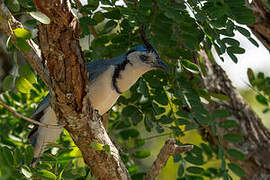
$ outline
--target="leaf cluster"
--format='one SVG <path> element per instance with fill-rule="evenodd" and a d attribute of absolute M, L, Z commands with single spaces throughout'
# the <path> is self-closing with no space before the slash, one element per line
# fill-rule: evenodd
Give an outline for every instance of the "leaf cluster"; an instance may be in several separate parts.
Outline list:
<path fill-rule="evenodd" d="M 214 47 L 220 58 L 227 53 L 235 63 L 237 63 L 237 54 L 246 53 L 234 36 L 237 30 L 257 47 L 258 45 L 244 25 L 252 24 L 255 20 L 251 10 L 246 7 L 244 0 L 177 0 L 173 1 L 157 0 L 126 0 L 124 6 L 113 0 L 91 0 L 79 10 L 73 2 L 72 6 L 79 14 L 80 27 L 82 31 L 81 40 L 88 41 L 84 54 L 87 61 L 99 59 L 116 57 L 135 45 L 142 44 L 139 34 L 139 28 L 141 24 L 146 24 L 147 37 L 160 54 L 161 58 L 167 61 L 170 67 L 170 72 L 152 71 L 143 75 L 133 87 L 119 98 L 117 103 L 110 112 L 108 133 L 117 143 L 121 149 L 121 157 L 133 179 L 141 179 L 146 171 L 140 160 L 153 156 L 147 140 L 164 136 L 176 138 L 179 146 L 187 143 L 183 140 L 189 133 L 198 130 L 203 140 L 187 142 L 194 145 L 194 149 L 182 155 L 174 155 L 174 164 L 178 167 L 178 179 L 192 179 L 217 178 L 232 179 L 229 170 L 240 176 L 244 176 L 243 170 L 235 164 L 228 162 L 225 155 L 238 160 L 245 160 L 245 155 L 237 149 L 225 149 L 221 146 L 213 147 L 204 141 L 207 137 L 207 130 L 212 130 L 220 142 L 243 143 L 243 138 L 240 134 L 230 133 L 220 136 L 219 129 L 233 130 L 238 127 L 238 122 L 229 118 L 229 112 L 225 109 L 208 112 L 204 107 L 204 103 L 214 101 L 218 102 L 229 101 L 231 99 L 223 94 L 210 94 L 204 86 L 202 77 L 206 74 L 206 69 L 202 60 L 197 51 L 204 49 L 212 60 L 211 51 Z M 27 166 L 32 156 L 32 151 L 26 140 L 26 135 L 30 130 L 23 121 L 15 118 L 8 112 L 0 107 L 0 138 L 1 143 L 0 154 L 0 162 L 7 162 L 0 167 L 2 178 L 5 173 L 7 180 L 14 171 L 20 177 L 30 176 L 39 179 L 91 179 L 92 175 L 88 168 L 83 167 L 82 159 L 73 144 L 70 138 L 66 132 L 62 134 L 57 144 L 52 144 L 48 151 L 42 156 L 37 168 L 33 169 Z M 1 100 L 13 107 L 19 112 L 27 116 L 31 116 L 37 104 L 46 94 L 46 87 L 32 71 L 29 66 L 20 67 L 16 66 L 17 51 L 9 39 L 7 43 L 7 49 L 13 54 L 16 73 L 8 75 L 3 82 L 3 87 L 6 93 L 1 96 Z M 21 50 L 28 52 L 29 48 L 26 42 L 31 38 L 37 42 L 36 36 L 32 33 L 37 29 L 36 23 L 49 23 L 48 18 L 36 12 L 32 0 L 6 0 L 5 3 L 14 15 L 27 17 L 23 22 L 25 28 L 14 29 L 16 44 Z M 266 94 L 267 78 L 258 77 L 250 80 L 251 84 Z M 111 154 L 108 146 L 94 142 L 88 147 Z M 219 166 L 206 167 L 207 162 L 218 160 Z M 57 149 L 56 153 L 50 154 L 52 149 Z M 223 118 L 223 121 L 219 123 L 215 120 Z M 96 36 L 91 29 L 96 29 Z"/>

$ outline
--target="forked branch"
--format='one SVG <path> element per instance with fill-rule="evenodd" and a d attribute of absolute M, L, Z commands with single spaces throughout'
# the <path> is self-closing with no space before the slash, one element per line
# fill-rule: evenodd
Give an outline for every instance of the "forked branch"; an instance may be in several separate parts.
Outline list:
<path fill-rule="evenodd" d="M 144 177 L 144 180 L 154 180 L 159 174 L 162 168 L 164 167 L 170 156 L 177 154 L 182 153 L 189 151 L 193 149 L 193 145 L 178 146 L 175 140 L 171 138 L 168 138 L 165 143 L 153 164 L 151 168 Z"/>

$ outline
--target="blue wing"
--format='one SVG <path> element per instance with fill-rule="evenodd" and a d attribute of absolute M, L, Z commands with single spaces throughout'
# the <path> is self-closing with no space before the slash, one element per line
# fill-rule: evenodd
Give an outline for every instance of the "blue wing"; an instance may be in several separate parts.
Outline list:
<path fill-rule="evenodd" d="M 88 63 L 86 63 L 86 71 L 90 73 L 89 79 L 88 79 L 90 83 L 93 79 L 95 79 L 96 78 L 105 71 L 112 65 L 116 65 L 120 63 L 124 60 L 124 55 L 123 55 L 121 56 L 120 56 L 110 60 L 98 60 L 92 61 Z"/>
<path fill-rule="evenodd" d="M 111 65 L 115 65 L 119 63 L 124 60 L 123 56 L 120 56 L 110 60 L 97 60 L 86 63 L 86 71 L 89 72 L 90 75 L 88 81 L 91 82 L 92 80 L 96 78 L 110 67 Z M 41 117 L 45 114 L 44 113 L 43 111 L 49 106 L 50 98 L 50 94 L 48 94 L 40 103 L 31 118 L 35 120 L 40 121 Z M 39 126 L 37 125 L 35 125 L 35 126 L 31 131 L 28 136 L 28 141 L 32 143 L 32 144 L 36 142 L 34 141 L 37 134 L 37 131 Z"/>

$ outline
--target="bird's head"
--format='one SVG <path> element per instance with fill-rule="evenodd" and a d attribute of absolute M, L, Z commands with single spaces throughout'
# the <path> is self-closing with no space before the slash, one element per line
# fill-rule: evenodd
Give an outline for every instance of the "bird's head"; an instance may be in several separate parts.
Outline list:
<path fill-rule="evenodd" d="M 131 64 L 135 64 L 150 69 L 148 70 L 156 69 L 160 69 L 165 71 L 168 72 L 169 70 L 168 66 L 166 65 L 164 61 L 161 60 L 159 55 L 157 52 L 152 46 L 148 47 L 145 45 L 138 45 L 129 50 L 126 54 L 127 59 L 129 60 Z"/>

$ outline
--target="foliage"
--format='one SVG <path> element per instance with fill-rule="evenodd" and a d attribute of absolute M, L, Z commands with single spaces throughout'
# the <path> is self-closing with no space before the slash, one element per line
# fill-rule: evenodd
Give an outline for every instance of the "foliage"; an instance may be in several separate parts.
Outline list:
<path fill-rule="evenodd" d="M 142 24 L 146 24 L 148 37 L 163 59 L 168 61 L 170 68 L 169 74 L 159 71 L 152 71 L 144 75 L 139 80 L 129 91 L 123 94 L 110 112 L 109 133 L 118 142 L 122 149 L 121 157 L 133 179 L 139 178 L 146 172 L 139 160 L 151 156 L 151 151 L 147 149 L 147 138 L 144 136 L 145 132 L 150 132 L 158 136 L 169 135 L 177 139 L 179 145 L 183 144 L 182 139 L 189 131 L 210 126 L 220 142 L 225 141 L 236 143 L 243 142 L 241 134 L 226 134 L 222 138 L 217 129 L 222 128 L 234 128 L 238 126 L 236 121 L 228 119 L 230 115 L 226 109 L 218 110 L 210 114 L 204 107 L 202 98 L 208 101 L 231 101 L 224 94 L 210 94 L 202 85 L 202 76 L 199 72 L 205 73 L 205 68 L 197 51 L 201 49 L 205 50 L 211 59 L 211 48 L 215 49 L 221 59 L 226 52 L 236 64 L 237 60 L 237 55 L 246 52 L 234 37 L 234 32 L 238 31 L 257 47 L 257 42 L 251 38 L 250 33 L 243 25 L 254 23 L 255 19 L 250 9 L 246 8 L 244 0 L 209 0 L 205 1 L 195 0 L 177 0 L 173 1 L 159 0 L 126 0 L 126 6 L 116 4 L 116 0 L 89 0 L 87 4 L 77 11 L 86 15 L 79 17 L 82 33 L 81 38 L 91 40 L 91 45 L 84 53 L 87 61 L 98 59 L 115 57 L 126 51 L 132 46 L 141 44 L 138 27 Z M 43 156 L 35 169 L 28 166 L 32 156 L 32 148 L 27 142 L 27 134 L 30 130 L 25 122 L 14 117 L 4 108 L 0 107 L 0 138 L 1 142 L 0 155 L 0 173 L 2 179 L 10 179 L 10 175 L 20 178 L 33 177 L 39 179 L 91 179 L 91 172 L 84 167 L 77 149 L 66 132 L 62 134 L 57 143 L 52 145 L 57 151 L 53 155 L 49 149 Z M 235 149 L 225 149 L 221 146 L 213 147 L 203 141 L 195 143 L 193 150 L 182 155 L 175 155 L 174 160 L 175 166 L 178 166 L 178 179 L 196 179 L 222 177 L 226 179 L 231 179 L 231 171 L 240 176 L 244 175 L 243 170 L 236 165 L 227 161 L 224 154 L 226 153 L 233 158 L 240 160 L 245 158 L 243 153 Z M 32 71 L 29 66 L 15 68 L 17 73 L 7 76 L 3 82 L 3 87 L 6 92 L 1 96 L 1 100 L 16 109 L 19 113 L 30 117 L 38 103 L 46 94 L 46 87 Z M 17 46 L 27 52 L 29 48 L 25 42 L 31 37 L 36 41 L 36 37 L 30 34 L 36 27 L 37 20 L 43 23 L 49 23 L 48 17 L 36 12 L 32 0 L 6 0 L 5 2 L 9 9 L 17 16 L 26 16 L 24 23 L 25 29 L 15 29 L 14 33 L 18 40 Z M 88 147 L 110 153 L 110 148 L 94 142 Z M 17 51 L 11 42 L 7 42 L 7 49 L 13 53 L 16 65 Z M 220 160 L 220 166 L 206 168 L 204 165 L 211 161 L 216 159 Z M 95 27 L 98 35 L 92 40 L 89 26 Z M 214 122 L 216 118 L 224 118 L 224 121 L 218 124 Z M 259 84 L 255 82 L 256 88 L 263 91 Z M 268 104 L 260 95 L 259 101 Z M 77 8 L 75 4 L 71 4 L 73 8 Z"/>
<path fill-rule="evenodd" d="M 256 99 L 259 103 L 265 107 L 263 111 L 263 113 L 267 113 L 270 109 L 269 107 L 270 99 L 270 77 L 264 75 L 264 73 L 260 72 L 259 72 L 256 77 L 254 73 L 250 67 L 247 72 L 248 78 L 251 86 L 255 91 L 257 95 L 256 94 Z"/>

